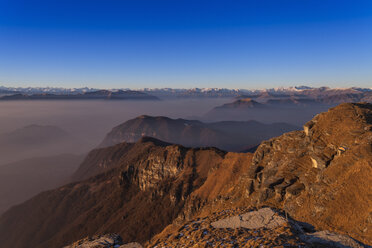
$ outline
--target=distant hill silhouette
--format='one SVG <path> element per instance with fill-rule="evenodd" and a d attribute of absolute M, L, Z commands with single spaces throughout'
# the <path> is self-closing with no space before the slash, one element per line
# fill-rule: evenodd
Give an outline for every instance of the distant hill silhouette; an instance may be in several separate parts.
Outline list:
<path fill-rule="evenodd" d="M 257 145 L 263 140 L 282 134 L 282 133 L 298 129 L 296 126 L 284 123 L 265 124 L 254 121 L 248 121 L 242 122 L 230 121 L 210 123 L 204 123 L 196 120 L 176 119 L 165 117 L 140 116 L 134 119 L 129 120 L 113 129 L 105 138 L 100 146 L 102 147 L 114 145 L 123 142 L 137 142 L 141 137 L 146 136 L 152 137 L 172 143 L 180 144 L 185 146 L 196 147 L 205 147 L 209 146 L 216 147 L 229 151 L 240 151 L 245 150 Z"/>
<path fill-rule="evenodd" d="M 104 100 L 160 100 L 156 97 L 142 92 L 137 91 L 123 90 L 116 91 L 102 90 L 98 90 L 100 91 L 87 92 L 75 94 L 59 94 L 45 93 L 25 94 L 19 93 L 0 97 L 0 100 L 95 100 L 99 99 Z"/>
<path fill-rule="evenodd" d="M 239 99 L 231 103 L 228 103 L 214 108 L 205 114 L 201 119 L 208 121 L 223 121 L 232 120 L 239 121 L 254 120 L 265 123 L 284 122 L 296 125 L 302 125 L 309 119 L 317 114 L 326 110 L 334 105 L 328 104 L 320 103 L 312 99 L 304 99 L 290 98 L 284 97 L 286 98 L 277 98 L 259 99 L 266 102 L 260 103 L 250 98 Z"/>

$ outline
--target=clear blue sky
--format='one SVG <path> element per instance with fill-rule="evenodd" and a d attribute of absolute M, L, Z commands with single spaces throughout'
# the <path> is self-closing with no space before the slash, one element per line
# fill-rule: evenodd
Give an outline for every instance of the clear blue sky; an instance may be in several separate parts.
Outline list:
<path fill-rule="evenodd" d="M 0 0 L 0 85 L 13 86 L 46 86 L 115 88 L 166 87 L 180 88 L 201 87 L 258 88 L 297 85 L 344 87 L 353 86 L 372 87 L 372 0 L 349 0 L 262 0 L 250 1 L 228 0 L 224 1 L 180 0 L 134 0 L 130 1 L 122 0 Z"/>

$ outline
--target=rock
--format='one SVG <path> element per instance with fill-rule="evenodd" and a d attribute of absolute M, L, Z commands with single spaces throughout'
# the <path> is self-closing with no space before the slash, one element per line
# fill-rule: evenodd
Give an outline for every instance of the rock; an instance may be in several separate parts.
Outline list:
<path fill-rule="evenodd" d="M 117 234 L 105 234 L 107 235 L 102 235 L 90 237 L 77 241 L 72 244 L 68 246 L 63 247 L 65 248 L 116 248 L 123 247 L 122 244 L 122 238 Z M 128 246 L 128 248 L 131 247 L 135 248 L 135 246 Z"/>
<path fill-rule="evenodd" d="M 144 247 L 140 244 L 136 242 L 131 242 L 133 243 L 128 243 L 121 246 L 118 248 L 142 248 Z"/>
<path fill-rule="evenodd" d="M 203 218 L 197 218 L 178 224 L 171 225 L 161 233 L 157 235 L 144 246 L 147 247 L 215 247 L 297 247 L 310 248 L 304 241 L 300 240 L 294 230 L 285 219 L 277 222 L 264 219 L 270 216 L 276 219 L 278 215 L 273 209 L 265 208 L 256 211 L 252 209 L 242 208 L 244 209 L 226 209 L 209 215 Z M 259 229 L 252 229 L 241 227 L 239 223 L 239 217 L 249 216 L 253 217 L 245 222 L 251 222 L 251 227 Z M 230 228 L 215 228 L 213 225 L 217 222 L 222 223 L 231 218 L 235 224 L 228 221 Z"/>
<path fill-rule="evenodd" d="M 301 239 L 307 243 L 308 243 L 315 246 L 323 245 L 321 246 L 340 248 L 361 248 L 366 247 L 348 236 L 334 233 L 327 231 L 321 231 L 310 234 L 304 234 L 300 236 Z"/>
<path fill-rule="evenodd" d="M 136 242 L 126 243 L 128 244 L 123 244 L 121 236 L 117 234 L 104 234 L 106 235 L 101 235 L 90 237 L 77 241 L 72 244 L 68 246 L 63 247 L 66 248 L 142 248 L 144 247 L 140 244 Z"/>
<path fill-rule="evenodd" d="M 286 219 L 279 215 L 273 210 L 269 208 L 262 208 L 262 209 L 244 214 L 220 220 L 212 223 L 211 225 L 215 228 L 245 228 L 252 229 L 267 228 L 271 229 L 284 224 L 286 221 Z"/>
<path fill-rule="evenodd" d="M 247 179 L 242 179 L 249 193 L 246 205 L 257 207 L 268 206 L 285 210 L 292 217 L 300 219 L 309 223 L 321 230 L 333 230 L 348 234 L 358 240 L 371 244 L 372 232 L 371 224 L 365 221 L 368 217 L 372 200 L 370 196 L 372 172 L 372 134 L 367 131 L 372 129 L 372 104 L 354 103 L 340 105 L 316 116 L 304 126 L 304 131 L 294 131 L 264 142 L 257 148 L 247 175 Z M 275 194 L 272 193 L 273 187 Z"/>
<path fill-rule="evenodd" d="M 208 215 L 207 217 L 194 219 L 178 224 L 171 225 L 147 243 L 145 247 L 291 247 L 314 248 L 328 248 L 332 247 L 337 248 L 359 248 L 368 247 L 354 240 L 348 236 L 326 231 L 321 231 L 315 232 L 312 225 L 289 218 L 285 218 L 278 212 L 270 208 L 262 208 L 258 210 L 246 209 L 227 209 Z"/>

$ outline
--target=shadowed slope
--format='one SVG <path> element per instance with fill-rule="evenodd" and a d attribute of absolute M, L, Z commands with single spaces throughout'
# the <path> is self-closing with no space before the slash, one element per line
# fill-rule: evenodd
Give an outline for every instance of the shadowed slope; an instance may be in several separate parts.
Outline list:
<path fill-rule="evenodd" d="M 147 240 L 160 231 L 181 213 L 185 202 L 193 191 L 202 186 L 210 173 L 225 164 L 226 153 L 214 148 L 202 149 L 191 149 L 158 141 L 152 138 L 145 138 L 135 144 L 120 144 L 111 148 L 105 154 L 105 149 L 97 150 L 97 157 L 101 156 L 112 163 L 107 165 L 103 173 L 84 181 L 68 185 L 51 191 L 45 192 L 20 205 L 9 210 L 0 218 L 0 243 L 14 247 L 58 247 L 89 235 L 98 233 L 115 232 L 120 233 L 125 242 Z M 89 170 L 99 173 L 102 167 L 99 162 L 90 166 Z M 252 156 L 242 154 L 247 160 Z"/>
<path fill-rule="evenodd" d="M 298 130 L 299 128 L 290 124 L 282 123 L 265 124 L 254 121 L 250 121 L 240 122 L 230 121 L 210 123 L 205 123 L 193 120 L 177 119 L 173 119 L 164 117 L 141 116 L 128 121 L 114 128 L 105 138 L 100 146 L 102 147 L 114 145 L 123 142 L 135 142 L 145 135 L 169 142 L 192 147 L 206 147 L 210 146 L 217 147 L 224 150 L 231 151 L 240 151 L 248 149 L 257 145 L 264 140 L 292 130 Z"/>
<path fill-rule="evenodd" d="M 304 131 L 297 131 L 289 133 L 262 143 L 256 151 L 246 178 L 243 182 L 249 191 L 247 198 L 248 204 L 258 206 L 267 204 L 284 209 L 297 219 L 311 223 L 318 228 L 339 231 L 370 244 L 372 239 L 372 199 L 370 193 L 372 189 L 372 104 L 342 104 L 326 112 L 318 115 L 304 126 Z"/>

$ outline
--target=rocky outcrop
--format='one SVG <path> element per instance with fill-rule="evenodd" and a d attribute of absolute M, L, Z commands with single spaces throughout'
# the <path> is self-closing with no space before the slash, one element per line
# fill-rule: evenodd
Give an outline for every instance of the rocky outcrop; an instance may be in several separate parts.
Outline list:
<path fill-rule="evenodd" d="M 324 231 L 315 232 L 310 225 L 285 217 L 285 214 L 269 208 L 264 208 L 256 210 L 248 209 L 226 209 L 222 211 L 213 213 L 203 218 L 196 218 L 179 225 L 172 225 L 168 227 L 161 233 L 157 235 L 146 244 L 146 247 L 247 247 L 298 247 L 311 248 L 315 247 L 322 248 L 330 247 L 339 248 L 360 248 L 367 247 L 362 244 L 345 235 Z"/>
<path fill-rule="evenodd" d="M 318 232 L 301 234 L 300 239 L 313 246 L 318 247 L 324 247 L 345 248 L 358 248 L 369 247 L 367 246 L 362 244 L 349 237 L 350 236 L 342 235 L 338 234 L 327 231 L 320 231 Z"/>
<path fill-rule="evenodd" d="M 371 181 L 372 175 L 372 159 L 371 104 L 343 104 L 319 115 L 305 125 L 305 131 L 298 131 L 287 133 L 281 136 L 262 143 L 258 148 L 251 161 L 230 160 L 231 166 L 237 170 L 239 177 L 229 177 L 229 173 L 221 167 L 210 175 L 202 186 L 192 193 L 178 219 L 185 220 L 192 218 L 192 213 L 196 213 L 206 216 L 216 211 L 239 206 L 247 206 L 256 207 L 269 206 L 282 209 L 290 216 L 301 221 L 310 223 L 320 230 L 328 230 L 347 235 L 371 245 L 372 235 L 371 209 L 372 201 L 370 194 L 372 187 Z M 215 178 L 219 178 L 222 184 L 216 184 Z M 222 173 L 226 177 L 219 177 Z"/>
<path fill-rule="evenodd" d="M 284 224 L 287 221 L 281 216 L 276 214 L 272 209 L 268 208 L 263 208 L 258 210 L 235 216 L 213 222 L 210 224 L 215 228 L 241 228 L 254 229 L 265 228 L 272 229 Z"/>
<path fill-rule="evenodd" d="M 348 236 L 326 231 L 314 231 L 310 225 L 288 218 L 282 213 L 270 208 L 263 208 L 258 210 L 236 209 L 228 209 L 214 213 L 206 217 L 193 219 L 181 225 L 172 225 L 146 243 L 144 247 L 250 247 L 299 247 L 310 248 L 317 247 L 324 248 L 328 247 L 339 248 L 362 248 L 366 246 Z M 121 237 L 116 234 L 106 234 L 87 238 L 80 240 L 64 248 L 110 248 L 142 248 L 143 246 L 136 242 L 128 243 L 123 245 Z"/>
<path fill-rule="evenodd" d="M 101 235 L 89 237 L 75 242 L 73 244 L 66 246 L 63 247 L 65 248 L 117 248 L 122 247 L 121 245 L 123 244 L 122 239 L 118 234 L 108 234 L 104 235 Z"/>
<path fill-rule="evenodd" d="M 371 180 L 372 176 L 372 104 L 342 104 L 326 112 L 318 115 L 304 126 L 304 131 L 295 131 L 264 142 L 260 145 L 254 155 L 245 183 L 249 191 L 247 196 L 249 203 L 258 206 L 268 204 L 283 209 L 294 217 L 312 224 L 319 228 L 337 230 L 361 240 L 371 243 L 372 233 L 372 222 L 371 213 L 372 199 L 370 195 L 372 188 Z"/>
<path fill-rule="evenodd" d="M 107 234 L 105 235 L 101 235 L 89 237 L 75 242 L 73 244 L 63 247 L 66 248 L 142 248 L 142 245 L 136 242 L 126 243 L 128 244 L 123 244 L 122 239 L 119 234 Z"/>
<path fill-rule="evenodd" d="M 140 248 L 144 247 L 140 244 L 136 242 L 130 242 L 132 243 L 128 243 L 121 246 L 118 248 Z"/>

